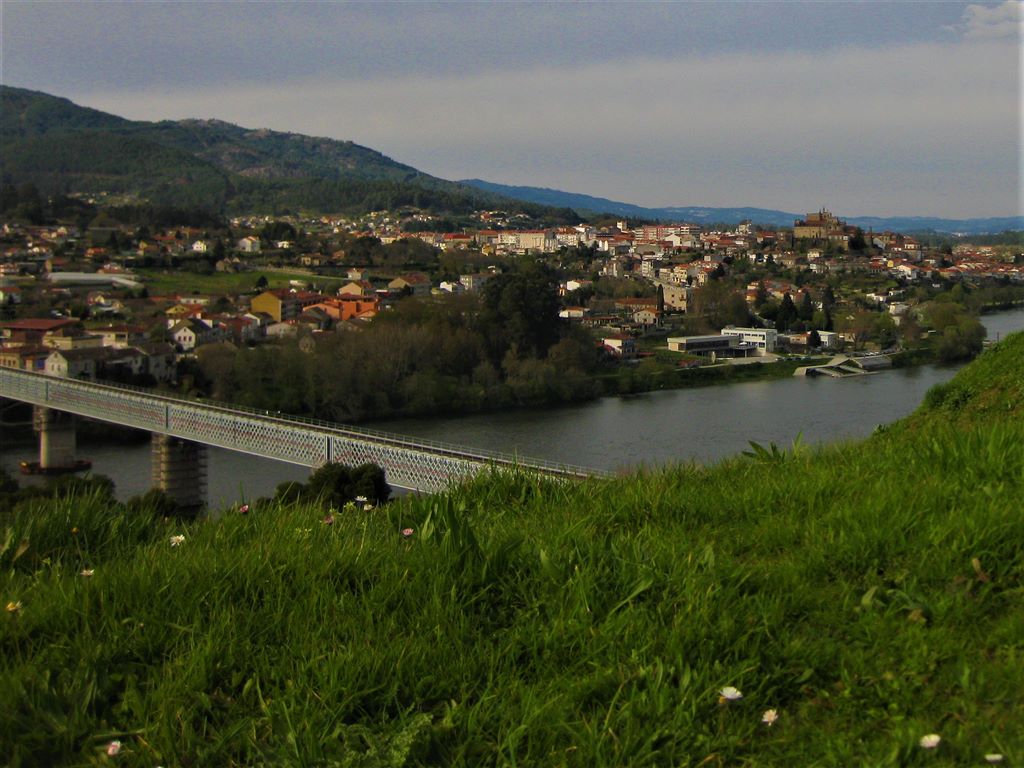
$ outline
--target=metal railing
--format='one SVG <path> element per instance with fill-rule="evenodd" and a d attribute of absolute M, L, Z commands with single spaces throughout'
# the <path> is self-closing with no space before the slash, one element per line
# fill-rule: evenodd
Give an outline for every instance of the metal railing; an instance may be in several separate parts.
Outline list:
<path fill-rule="evenodd" d="M 312 467 L 343 457 L 353 461 L 365 460 L 380 464 L 394 483 L 419 490 L 438 490 L 454 479 L 463 478 L 488 467 L 512 467 L 560 478 L 606 476 L 606 472 L 580 466 L 520 456 L 514 453 L 485 451 L 428 439 L 415 439 L 398 434 L 214 401 L 192 399 L 128 385 L 90 382 L 0 367 L 0 396 L 66 411 L 84 416 Z"/>

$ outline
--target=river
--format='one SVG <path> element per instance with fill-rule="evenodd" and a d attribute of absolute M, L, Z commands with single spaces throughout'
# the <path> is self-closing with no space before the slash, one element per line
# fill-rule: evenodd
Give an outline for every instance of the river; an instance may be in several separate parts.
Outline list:
<path fill-rule="evenodd" d="M 788 446 L 799 436 L 808 444 L 865 437 L 877 427 L 908 415 L 919 405 L 928 389 L 951 378 L 958 367 L 928 365 L 848 378 L 794 378 L 687 389 L 661 391 L 628 397 L 607 397 L 582 405 L 472 415 L 453 419 L 406 419 L 375 423 L 373 428 L 482 449 L 515 452 L 519 455 L 610 470 L 688 461 L 710 463 L 748 448 L 750 442 Z M 305 468 L 213 448 L 209 454 L 209 501 L 213 508 L 272 493 L 278 484 L 289 480 L 305 481 L 309 473 Z M 85 444 L 78 453 L 93 460 L 93 471 L 113 478 L 121 500 L 149 489 L 150 456 L 148 443 L 123 446 Z M 989 338 L 996 339 L 1024 328 L 1024 308 L 982 316 Z M 0 467 L 16 475 L 18 462 L 34 455 L 33 442 L 0 446 Z"/>

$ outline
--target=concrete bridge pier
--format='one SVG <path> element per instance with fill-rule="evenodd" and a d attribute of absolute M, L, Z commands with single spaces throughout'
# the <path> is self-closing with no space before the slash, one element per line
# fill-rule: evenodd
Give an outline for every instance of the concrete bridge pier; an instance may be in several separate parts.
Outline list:
<path fill-rule="evenodd" d="M 152 433 L 152 487 L 163 491 L 184 510 L 199 510 L 206 502 L 207 480 L 207 445 L 161 434 Z"/>
<path fill-rule="evenodd" d="M 39 437 L 39 465 L 41 470 L 57 470 L 74 468 L 76 464 L 76 444 L 75 419 L 73 415 L 41 406 L 33 406 L 33 426 Z"/>

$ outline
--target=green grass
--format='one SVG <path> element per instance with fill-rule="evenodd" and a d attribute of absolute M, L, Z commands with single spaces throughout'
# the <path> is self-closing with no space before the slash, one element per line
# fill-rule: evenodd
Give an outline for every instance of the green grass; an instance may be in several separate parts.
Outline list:
<path fill-rule="evenodd" d="M 982 766 L 984 753 L 1002 752 L 1010 766 L 1024 761 L 1024 524 L 1024 419 L 1011 407 L 1024 366 L 1024 333 L 962 370 L 954 382 L 986 408 L 959 420 L 935 403 L 862 443 L 814 449 L 768 447 L 711 467 L 684 466 L 599 481 L 559 484 L 517 474 L 484 477 L 444 495 L 406 499 L 371 512 L 338 514 L 330 527 L 313 507 L 265 508 L 187 524 L 126 516 L 95 497 L 34 504 L 0 522 L 0 601 L 22 604 L 0 616 L 0 751 L 11 765 L 553 765 Z M 718 703 L 724 685 L 742 690 L 741 701 Z M 929 732 L 943 737 L 935 751 L 917 746 Z M 111 738 L 125 745 L 116 759 L 103 753 Z M 769 707 L 780 713 L 774 727 L 760 722 Z"/>
<path fill-rule="evenodd" d="M 158 295 L 178 293 L 183 294 L 198 294 L 229 295 L 253 291 L 260 276 L 266 277 L 269 289 L 287 287 L 292 279 L 304 281 L 308 283 L 329 284 L 337 287 L 347 282 L 338 278 L 330 279 L 298 272 L 260 270 L 238 273 L 216 273 L 205 275 L 179 270 L 135 269 L 136 274 L 143 279 L 151 295 Z"/>

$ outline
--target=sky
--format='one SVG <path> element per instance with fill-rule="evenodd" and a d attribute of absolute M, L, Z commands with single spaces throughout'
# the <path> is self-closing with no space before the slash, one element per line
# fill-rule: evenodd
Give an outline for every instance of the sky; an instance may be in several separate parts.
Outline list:
<path fill-rule="evenodd" d="M 826 207 L 841 215 L 976 217 L 1022 215 L 1022 39 L 1024 3 L 898 2 L 371 2 L 56 2 L 0 0 L 0 83 L 46 92 L 131 119 L 217 118 L 241 125 L 356 141 L 435 176 L 557 188 L 648 206 L 754 206 L 800 213 Z"/>

